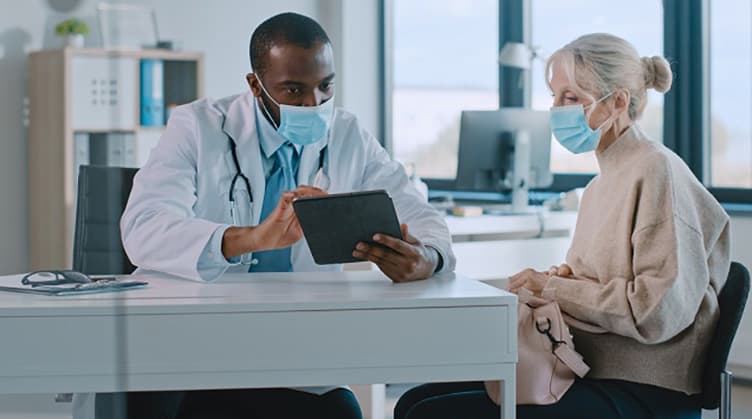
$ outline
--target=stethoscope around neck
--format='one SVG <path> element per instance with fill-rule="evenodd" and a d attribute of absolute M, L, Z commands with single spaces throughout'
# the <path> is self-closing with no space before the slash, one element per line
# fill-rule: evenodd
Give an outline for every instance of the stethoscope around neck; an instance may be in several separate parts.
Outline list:
<path fill-rule="evenodd" d="M 228 135 L 232 160 L 235 167 L 235 173 L 230 184 L 229 192 L 228 196 L 230 204 L 230 213 L 233 226 L 241 226 L 241 217 L 239 214 L 239 210 L 235 195 L 235 187 L 240 180 L 245 184 L 249 200 L 248 215 L 250 218 L 250 211 L 252 211 L 253 199 L 251 184 L 250 180 L 243 172 L 240 166 L 236 148 L 238 148 L 234 140 Z M 329 186 L 329 179 L 324 169 L 328 155 L 327 153 L 328 145 L 325 145 L 319 152 L 318 168 L 312 184 L 327 190 Z M 249 254 L 244 254 L 240 256 L 239 264 L 244 265 L 255 265 L 259 261 L 251 258 Z"/>
<path fill-rule="evenodd" d="M 235 141 L 228 135 L 232 160 L 235 167 L 235 173 L 230 184 L 228 197 L 230 202 L 233 221 L 233 225 L 240 225 L 237 219 L 237 204 L 235 198 L 235 188 L 238 181 L 244 182 L 248 195 L 250 204 L 253 204 L 253 198 L 251 184 L 249 179 L 243 172 L 240 165 L 237 153 L 237 146 Z M 318 168 L 312 184 L 327 190 L 329 186 L 329 179 L 324 169 L 327 158 L 328 145 L 326 145 L 319 151 Z"/>

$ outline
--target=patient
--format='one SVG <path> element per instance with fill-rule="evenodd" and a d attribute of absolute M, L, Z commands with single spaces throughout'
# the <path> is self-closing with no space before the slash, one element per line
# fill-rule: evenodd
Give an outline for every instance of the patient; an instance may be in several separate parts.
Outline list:
<path fill-rule="evenodd" d="M 523 288 L 558 302 L 562 310 L 579 321 L 606 329 L 606 334 L 595 334 L 572 328 L 576 348 L 592 369 L 584 379 L 578 379 L 558 403 L 544 406 L 517 406 L 518 418 L 701 418 L 700 406 L 691 395 L 701 393 L 701 380 L 706 351 L 719 315 L 717 298 L 729 270 L 729 220 L 726 213 L 679 157 L 660 143 L 649 140 L 636 123 L 645 108 L 649 87 L 663 93 L 671 87 L 672 73 L 664 57 L 640 57 L 630 43 L 609 34 L 590 34 L 579 38 L 554 53 L 547 63 L 546 78 L 553 97 L 551 116 L 553 134 L 562 145 L 573 153 L 595 152 L 600 172 L 585 189 L 572 244 L 565 264 L 542 273 L 529 269 L 511 277 L 509 287 L 514 293 Z M 410 390 L 395 407 L 395 419 L 480 418 L 499 418 L 499 408 L 488 398 L 481 383 L 427 384 Z"/>

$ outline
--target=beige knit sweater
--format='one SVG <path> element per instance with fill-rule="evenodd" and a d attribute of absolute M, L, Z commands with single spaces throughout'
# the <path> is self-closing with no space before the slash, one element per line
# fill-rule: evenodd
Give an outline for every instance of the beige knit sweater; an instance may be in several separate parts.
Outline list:
<path fill-rule="evenodd" d="M 576 348 L 591 367 L 589 377 L 619 379 L 654 385 L 690 394 L 699 393 L 705 354 L 718 317 L 717 295 L 724 283 L 729 270 L 729 218 L 720 205 L 698 181 L 680 158 L 662 145 L 648 140 L 634 124 L 618 140 L 597 156 L 601 172 L 587 187 L 583 195 L 574 237 L 566 260 L 575 274 L 572 278 L 554 277 L 549 280 L 544 295 L 556 299 L 563 311 L 576 319 L 606 329 L 607 333 L 599 334 L 573 329 Z"/>

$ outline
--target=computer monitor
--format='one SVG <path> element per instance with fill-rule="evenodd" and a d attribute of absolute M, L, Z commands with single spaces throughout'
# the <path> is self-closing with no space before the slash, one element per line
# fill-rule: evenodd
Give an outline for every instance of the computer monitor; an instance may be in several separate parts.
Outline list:
<path fill-rule="evenodd" d="M 525 188 L 544 188 L 551 185 L 553 178 L 550 168 L 550 147 L 551 135 L 548 111 L 535 111 L 523 108 L 503 108 L 495 111 L 463 111 L 461 117 L 457 176 L 456 181 L 456 189 L 483 192 L 500 192 L 513 191 L 515 187 L 515 167 L 516 142 L 519 133 L 526 133 L 529 140 L 529 172 L 527 176 Z"/>

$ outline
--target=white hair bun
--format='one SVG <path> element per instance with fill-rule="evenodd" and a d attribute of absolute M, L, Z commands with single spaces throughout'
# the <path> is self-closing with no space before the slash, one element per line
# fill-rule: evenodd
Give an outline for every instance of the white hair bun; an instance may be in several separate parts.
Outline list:
<path fill-rule="evenodd" d="M 645 85 L 646 88 L 652 88 L 659 92 L 664 93 L 668 91 L 672 84 L 672 72 L 669 64 L 665 58 L 660 56 L 654 56 L 652 57 L 642 57 L 641 60 L 643 69 Z"/>

